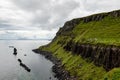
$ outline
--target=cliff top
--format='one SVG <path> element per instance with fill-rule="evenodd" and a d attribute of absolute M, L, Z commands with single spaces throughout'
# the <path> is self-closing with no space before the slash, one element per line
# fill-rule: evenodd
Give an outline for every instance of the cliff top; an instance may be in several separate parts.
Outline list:
<path fill-rule="evenodd" d="M 115 10 L 117 11 L 108 12 L 104 13 L 96 14 L 81 18 L 74 19 L 65 23 L 63 27 L 58 31 L 57 36 L 63 36 L 68 37 L 72 39 L 76 42 L 86 43 L 97 44 L 99 43 L 103 44 L 112 45 L 120 45 L 120 10 Z"/>

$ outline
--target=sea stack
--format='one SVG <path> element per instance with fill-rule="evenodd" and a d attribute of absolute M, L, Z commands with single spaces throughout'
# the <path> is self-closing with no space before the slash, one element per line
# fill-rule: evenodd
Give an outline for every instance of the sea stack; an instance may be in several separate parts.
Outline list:
<path fill-rule="evenodd" d="M 17 50 L 18 49 L 14 48 L 14 53 L 12 54 L 17 55 Z"/>

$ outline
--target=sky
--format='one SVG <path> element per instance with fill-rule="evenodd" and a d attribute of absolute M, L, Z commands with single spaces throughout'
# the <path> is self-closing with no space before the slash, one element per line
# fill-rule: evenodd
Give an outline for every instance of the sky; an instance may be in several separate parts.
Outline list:
<path fill-rule="evenodd" d="M 97 13 L 105 12 L 109 11 L 116 10 L 120 9 L 120 0 L 0 0 L 0 39 L 53 39 L 56 34 L 56 33 L 59 29 L 59 28 L 63 26 L 65 22 L 74 18 L 78 18 L 86 16 Z"/>

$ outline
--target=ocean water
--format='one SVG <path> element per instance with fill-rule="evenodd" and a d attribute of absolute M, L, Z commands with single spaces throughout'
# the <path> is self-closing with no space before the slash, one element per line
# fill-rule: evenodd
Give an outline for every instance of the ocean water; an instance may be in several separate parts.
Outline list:
<path fill-rule="evenodd" d="M 42 45 L 48 44 L 51 41 L 43 40 L 0 40 L 0 80 L 56 80 L 58 79 L 54 78 L 54 74 L 51 70 L 51 68 L 53 65 L 53 63 L 46 59 L 42 55 L 34 53 L 33 51 L 32 53 L 32 49 L 35 49 Z M 31 72 L 27 72 L 24 68 L 20 66 L 20 64 L 17 60 L 17 59 L 21 59 L 23 63 L 31 69 Z M 13 55 L 13 48 L 9 46 L 13 46 L 17 49 L 17 53 L 19 54 L 15 55 L 17 56 Z"/>

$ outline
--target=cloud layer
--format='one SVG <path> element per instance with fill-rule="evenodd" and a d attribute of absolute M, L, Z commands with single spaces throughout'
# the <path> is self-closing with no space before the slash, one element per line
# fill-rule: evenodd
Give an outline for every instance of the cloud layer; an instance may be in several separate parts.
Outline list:
<path fill-rule="evenodd" d="M 119 6 L 120 0 L 99 0 L 101 1 L 95 0 L 0 0 L 0 39 L 6 39 L 11 38 L 9 39 L 24 38 L 34 39 L 45 38 L 53 38 L 55 35 L 60 26 L 61 28 L 65 22 L 73 18 L 86 16 L 95 13 L 109 11 L 113 10 L 120 9 L 120 4 Z"/>

